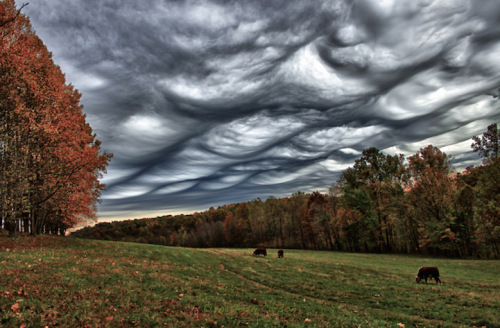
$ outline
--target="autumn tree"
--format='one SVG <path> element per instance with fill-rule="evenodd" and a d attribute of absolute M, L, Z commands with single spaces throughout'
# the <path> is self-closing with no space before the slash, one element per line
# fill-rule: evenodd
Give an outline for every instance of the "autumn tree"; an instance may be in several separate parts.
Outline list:
<path fill-rule="evenodd" d="M 293 193 L 288 202 L 289 224 L 291 231 L 293 231 L 291 234 L 292 245 L 305 249 L 307 248 L 306 235 L 304 228 L 301 223 L 300 217 L 303 210 L 306 206 L 308 199 L 307 195 L 304 192 L 298 191 Z"/>
<path fill-rule="evenodd" d="M 332 216 L 333 212 L 332 210 L 327 196 L 322 194 L 318 192 L 313 192 L 310 196 L 307 206 L 308 210 L 307 214 L 310 219 L 315 225 L 316 229 L 316 233 L 319 239 L 323 241 L 326 248 L 332 250 L 334 249 L 334 230 L 332 227 Z"/>
<path fill-rule="evenodd" d="M 81 94 L 70 85 L 66 84 L 64 76 L 59 67 L 53 63 L 51 54 L 34 32 L 27 17 L 19 13 L 13 0 L 0 1 L 0 11 L 3 23 L 0 27 L 0 117 L 0 172 L 1 212 L 2 220 L 32 233 L 55 232 L 54 226 L 58 225 L 58 233 L 77 223 L 83 216 L 96 217 L 96 203 L 104 186 L 98 180 L 105 171 L 112 154 L 101 151 L 101 143 L 96 137 L 82 112 L 83 106 L 79 104 Z"/>
<path fill-rule="evenodd" d="M 317 249 L 317 235 L 315 229 L 313 218 L 309 214 L 310 198 L 309 196 L 307 205 L 301 208 L 299 212 L 299 216 L 300 228 L 303 235 L 303 247 L 306 249 L 310 247 Z"/>
<path fill-rule="evenodd" d="M 457 241 L 460 245 L 460 256 L 467 256 L 472 257 L 478 255 L 478 242 L 474 220 L 475 212 L 475 192 L 479 179 L 481 168 L 475 168 L 471 166 L 461 173 L 457 173 L 455 180 L 454 211 L 455 218 L 454 227 L 455 234 L 457 237 Z"/>
<path fill-rule="evenodd" d="M 286 211 L 284 208 L 285 200 L 275 198 L 274 196 L 269 196 L 264 203 L 264 214 L 265 224 L 267 232 L 267 240 L 278 247 L 283 247 L 284 239 L 284 230 L 286 215 Z"/>
<path fill-rule="evenodd" d="M 444 250 L 452 250 L 457 246 L 455 242 L 456 237 L 453 226 L 455 220 L 453 206 L 455 190 L 451 161 L 447 155 L 436 147 L 429 145 L 418 152 L 414 155 L 409 157 L 409 171 L 411 172 L 412 180 L 410 186 L 410 190 L 407 195 L 409 203 L 414 209 L 415 220 L 418 221 L 420 246 L 426 247 L 430 251 L 436 253 L 444 253 Z"/>
<path fill-rule="evenodd" d="M 334 250 L 343 250 L 341 238 L 341 224 L 339 224 L 343 215 L 344 210 L 342 207 L 342 190 L 335 184 L 329 187 L 328 194 L 328 203 L 330 207 L 330 212 L 332 217 L 331 222 L 332 236 L 334 244 Z"/>
<path fill-rule="evenodd" d="M 246 203 L 240 203 L 237 207 L 234 213 L 228 213 L 225 220 L 224 225 L 224 234 L 227 240 L 231 245 L 238 246 L 242 246 L 246 245 L 249 240 L 251 236 L 251 229 L 249 219 L 249 209 Z"/>
<path fill-rule="evenodd" d="M 268 240 L 268 232 L 266 227 L 266 223 L 265 214 L 264 204 L 260 198 L 258 198 L 253 200 L 247 204 L 249 209 L 249 220 L 252 233 L 252 241 L 256 244 L 262 243 Z"/>

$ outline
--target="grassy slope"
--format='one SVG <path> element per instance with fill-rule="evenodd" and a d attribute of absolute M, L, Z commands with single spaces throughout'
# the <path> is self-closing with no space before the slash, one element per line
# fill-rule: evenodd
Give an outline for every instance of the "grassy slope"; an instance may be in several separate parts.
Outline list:
<path fill-rule="evenodd" d="M 0 237 L 0 327 L 40 327 L 57 325 L 73 327 L 184 326 L 264 327 L 268 326 L 399 327 L 403 324 L 407 327 L 500 327 L 500 262 L 438 259 L 390 255 L 377 255 L 291 250 L 285 250 L 285 259 L 278 259 L 276 251 L 269 249 L 267 258 L 251 257 L 251 249 L 189 249 L 140 244 L 83 240 L 57 237 L 40 236 L 14 239 Z M 427 265 L 439 266 L 444 285 L 414 283 L 414 276 L 418 268 Z"/>

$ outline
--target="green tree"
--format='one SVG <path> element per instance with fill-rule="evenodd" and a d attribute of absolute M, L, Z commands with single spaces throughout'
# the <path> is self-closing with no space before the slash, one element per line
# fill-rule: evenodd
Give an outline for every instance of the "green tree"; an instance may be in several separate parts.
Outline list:
<path fill-rule="evenodd" d="M 476 234 L 478 238 L 478 242 L 491 248 L 496 259 L 500 256 L 500 158 L 495 158 L 486 166 L 482 168 L 475 190 L 474 217 L 477 229 Z"/>
<path fill-rule="evenodd" d="M 396 156 L 386 155 L 376 148 L 372 147 L 363 151 L 361 158 L 356 160 L 354 166 L 344 171 L 337 182 L 337 186 L 344 192 L 345 201 L 344 203 L 361 212 L 363 216 L 363 220 L 374 230 L 373 234 L 375 243 L 374 247 L 384 251 L 392 251 L 394 240 L 394 236 L 393 225 L 390 214 L 394 197 L 400 197 L 404 194 L 402 184 L 408 180 L 408 173 L 405 167 L 405 159 L 403 155 Z M 369 202 L 364 196 L 366 191 L 370 197 Z"/>
<path fill-rule="evenodd" d="M 498 158 L 500 154 L 500 134 L 498 128 L 497 123 L 492 123 L 494 124 L 489 125 L 486 132 L 482 135 L 481 139 L 479 136 L 475 136 L 471 139 L 474 141 L 471 146 L 474 152 L 479 154 L 485 161 Z"/>

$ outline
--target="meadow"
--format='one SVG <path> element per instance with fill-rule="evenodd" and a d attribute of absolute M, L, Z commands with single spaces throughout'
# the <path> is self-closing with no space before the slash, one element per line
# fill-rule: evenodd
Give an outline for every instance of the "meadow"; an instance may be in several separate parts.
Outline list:
<path fill-rule="evenodd" d="M 500 327 L 500 261 L 489 261 L 437 258 L 402 255 L 345 253 L 323 251 L 285 250 L 285 259 L 278 259 L 276 250 L 268 249 L 268 257 L 252 257 L 252 249 L 198 249 L 118 242 L 86 240 L 66 237 L 45 236 L 13 238 L 0 237 L 0 327 L 155 327 L 160 326 L 183 327 L 451 327 Z M 415 282 L 414 276 L 420 266 L 436 266 L 440 269 L 443 285 L 438 285 L 431 279 L 428 284 Z"/>

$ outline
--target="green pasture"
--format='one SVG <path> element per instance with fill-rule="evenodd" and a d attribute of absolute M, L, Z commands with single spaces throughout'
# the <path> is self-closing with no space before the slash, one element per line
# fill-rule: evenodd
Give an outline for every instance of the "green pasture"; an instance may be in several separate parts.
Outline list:
<path fill-rule="evenodd" d="M 285 250 L 285 259 L 278 259 L 276 250 L 268 249 L 268 257 L 253 257 L 251 249 L 201 249 L 179 248 L 142 244 L 85 240 L 65 237 L 37 236 L 12 238 L 0 237 L 0 327 L 142 327 L 172 326 L 177 327 L 457 327 L 500 327 L 500 261 L 486 261 L 434 258 L 400 255 L 361 254 L 319 251 Z M 440 269 L 443 286 L 433 282 L 416 284 L 414 279 L 417 269 L 422 266 L 436 266 Z"/>

